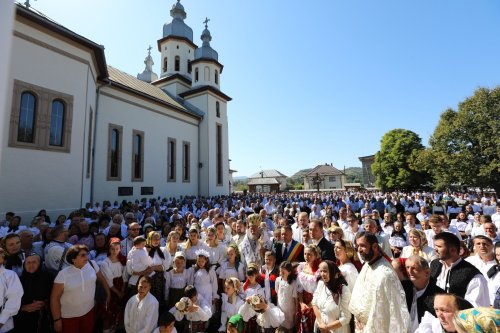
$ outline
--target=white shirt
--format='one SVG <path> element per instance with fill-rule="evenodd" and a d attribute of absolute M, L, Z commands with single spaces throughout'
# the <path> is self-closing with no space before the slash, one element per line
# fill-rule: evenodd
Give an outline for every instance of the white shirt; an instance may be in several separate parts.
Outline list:
<path fill-rule="evenodd" d="M 4 325 L 0 329 L 0 333 L 7 332 L 14 328 L 13 316 L 17 314 L 21 305 L 21 298 L 24 292 L 18 276 L 15 272 L 5 269 L 3 265 L 0 268 L 0 298 L 1 302 L 0 323 Z"/>
<path fill-rule="evenodd" d="M 490 302 L 489 299 L 488 282 L 482 274 L 476 274 L 471 280 L 468 284 L 466 292 L 464 298 L 471 303 L 474 307 L 478 307 L 483 306 L 488 307 Z M 447 275 L 451 268 L 457 265 L 462 259 L 460 258 L 449 267 L 448 268 L 444 262 L 440 274 L 436 280 L 436 285 L 443 289 L 443 290 L 447 290 L 446 285 L 446 279 Z"/>
<path fill-rule="evenodd" d="M 94 306 L 94 299 L 96 284 L 96 272 L 99 272 L 99 266 L 93 261 L 93 267 L 88 263 L 84 265 L 81 269 L 77 268 L 73 265 L 67 267 L 60 271 L 55 278 L 54 283 L 63 284 L 64 289 L 60 300 L 61 306 L 61 317 L 68 318 L 80 317 L 88 313 Z"/>
<path fill-rule="evenodd" d="M 204 299 L 202 295 L 198 294 L 197 301 L 199 308 L 196 312 L 188 312 L 184 313 L 177 310 L 175 306 L 171 308 L 169 312 L 173 314 L 177 321 L 181 321 L 185 317 L 189 321 L 203 321 L 205 322 L 209 320 L 212 315 L 211 307 L 207 300 Z"/>
<path fill-rule="evenodd" d="M 477 254 L 468 257 L 464 260 L 474 265 L 478 270 L 480 270 L 483 275 L 487 278 L 487 273 L 490 268 L 496 264 L 495 260 L 493 259 L 487 262 L 484 262 Z"/>
<path fill-rule="evenodd" d="M 132 296 L 127 302 L 124 315 L 124 325 L 127 333 L 149 333 L 153 331 L 157 324 L 159 309 L 159 304 L 155 297 L 149 292 L 141 301 L 137 295 Z"/>

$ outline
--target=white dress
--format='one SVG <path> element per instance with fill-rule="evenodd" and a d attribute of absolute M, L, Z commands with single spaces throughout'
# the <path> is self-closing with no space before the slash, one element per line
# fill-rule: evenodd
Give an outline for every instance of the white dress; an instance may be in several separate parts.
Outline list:
<path fill-rule="evenodd" d="M 296 301 L 298 297 L 297 288 L 297 281 L 295 280 L 290 284 L 286 281 L 279 277 L 275 281 L 275 289 L 277 293 L 277 304 L 278 306 L 284 314 L 284 321 L 281 326 L 285 328 L 290 329 L 295 326 L 296 316 Z"/>
<path fill-rule="evenodd" d="M 123 281 L 126 282 L 128 276 L 126 272 L 125 266 L 119 261 L 113 263 L 107 256 L 104 260 L 98 263 L 102 273 L 106 280 L 110 288 L 113 287 L 113 279 L 118 277 L 122 277 Z"/>
<path fill-rule="evenodd" d="M 351 318 L 351 314 L 348 308 L 351 296 L 350 289 L 346 286 L 342 286 L 342 293 L 339 299 L 339 304 L 336 303 L 330 290 L 326 286 L 324 282 L 321 279 L 318 283 L 316 290 L 314 294 L 312 304 L 318 308 L 320 312 L 322 321 L 326 325 L 330 324 L 337 320 L 343 325 L 339 328 L 329 330 L 330 333 L 349 333 L 350 329 L 349 322 Z M 315 326 L 316 328 L 318 324 L 316 319 Z"/>
<path fill-rule="evenodd" d="M 221 310 L 221 325 L 219 329 L 219 331 L 226 331 L 227 322 L 230 317 L 238 313 L 239 308 L 243 305 L 244 301 L 238 296 L 236 296 L 235 304 L 229 303 L 227 294 L 223 293 L 222 293 L 221 297 L 222 301 Z"/>
<path fill-rule="evenodd" d="M 220 265 L 227 257 L 227 248 L 224 244 L 219 244 L 219 245 L 215 247 L 211 247 L 207 245 L 207 250 L 210 255 L 210 264 L 213 265 L 218 264 Z"/>
<path fill-rule="evenodd" d="M 348 284 L 348 286 L 351 293 L 353 291 L 356 280 L 359 274 L 356 268 L 351 262 L 347 262 L 346 264 L 343 264 L 339 266 L 338 267 Z"/>
<path fill-rule="evenodd" d="M 237 270 L 235 267 L 231 267 L 229 266 L 229 262 L 226 260 L 222 262 L 221 267 L 217 268 L 216 272 L 219 278 L 220 279 L 224 280 L 227 278 L 234 277 L 241 281 L 244 281 L 246 277 L 245 272 L 244 263 L 240 262 Z"/>
<path fill-rule="evenodd" d="M 218 290 L 218 284 L 217 277 L 215 271 L 212 266 L 208 271 L 203 268 L 195 270 L 195 266 L 188 269 L 188 284 L 194 285 L 197 291 L 203 298 L 208 304 L 212 304 L 213 299 L 219 299 Z M 212 308 L 212 313 L 214 312 L 214 308 Z"/>
<path fill-rule="evenodd" d="M 297 279 L 298 283 L 298 287 L 297 291 L 300 292 L 305 291 L 311 294 L 313 294 L 316 289 L 318 277 L 319 277 L 319 270 L 317 270 L 315 274 L 310 274 L 303 272 L 304 269 L 306 264 L 304 261 L 297 266 L 297 273 L 298 277 Z"/>

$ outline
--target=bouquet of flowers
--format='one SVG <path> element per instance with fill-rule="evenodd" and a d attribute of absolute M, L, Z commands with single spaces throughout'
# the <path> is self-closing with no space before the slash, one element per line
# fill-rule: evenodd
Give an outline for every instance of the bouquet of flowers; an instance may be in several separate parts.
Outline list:
<path fill-rule="evenodd" d="M 182 297 L 175 305 L 176 309 L 180 312 L 185 313 L 189 307 L 191 307 L 193 304 L 190 298 L 186 297 Z"/>

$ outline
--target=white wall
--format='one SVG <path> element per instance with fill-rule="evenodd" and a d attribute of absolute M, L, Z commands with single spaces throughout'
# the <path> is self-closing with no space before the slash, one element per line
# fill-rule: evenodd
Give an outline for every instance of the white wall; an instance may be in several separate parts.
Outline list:
<path fill-rule="evenodd" d="M 143 197 L 140 193 L 141 186 L 154 186 L 154 197 L 161 196 L 197 195 L 197 172 L 198 158 L 197 154 L 198 146 L 198 120 L 167 109 L 161 106 L 143 100 L 109 87 L 105 87 L 101 91 L 99 103 L 98 127 L 96 141 L 100 143 L 96 148 L 95 189 L 94 201 L 113 200 L 130 200 Z M 121 177 L 120 181 L 107 181 L 108 130 L 110 123 L 123 126 Z M 144 176 L 142 182 L 132 181 L 132 136 L 133 130 L 144 131 Z M 176 139 L 176 182 L 167 182 L 167 148 L 168 137 Z M 190 182 L 182 182 L 182 146 L 184 140 L 190 142 Z M 119 186 L 131 186 L 135 189 L 133 196 L 118 196 L 118 190 Z M 132 103 L 123 100 L 129 99 Z"/>
<path fill-rule="evenodd" d="M 86 113 L 94 103 L 95 81 L 96 72 L 91 54 L 87 51 L 60 40 L 16 20 L 15 25 L 15 32 L 28 36 L 31 40 L 14 35 L 13 40 L 7 98 L 7 107 L 5 111 L 10 119 L 12 100 L 13 83 L 15 79 L 73 96 L 72 132 L 70 153 L 67 153 L 8 147 L 9 130 L 1 131 L 1 146 L 2 175 L 0 179 L 0 213 L 11 210 L 25 218 L 30 218 L 41 209 L 45 207 L 51 216 L 61 213 L 67 213 L 82 206 L 86 199 L 89 179 L 84 178 L 84 156 L 86 149 Z M 62 53 L 68 52 L 81 60 L 68 57 Z"/>

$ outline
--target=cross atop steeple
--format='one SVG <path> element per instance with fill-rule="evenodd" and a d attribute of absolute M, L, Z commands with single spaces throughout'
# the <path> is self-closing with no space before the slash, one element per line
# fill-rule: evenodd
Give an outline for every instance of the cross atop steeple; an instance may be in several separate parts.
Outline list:
<path fill-rule="evenodd" d="M 211 20 L 206 17 L 205 21 L 203 23 L 205 24 L 205 28 L 208 28 L 208 22 Z"/>
<path fill-rule="evenodd" d="M 151 53 L 152 48 L 150 44 L 147 50 L 148 50 L 148 55 L 152 54 Z"/>
<path fill-rule="evenodd" d="M 27 8 L 31 7 L 30 2 L 30 0 L 26 0 L 24 4 Z"/>

